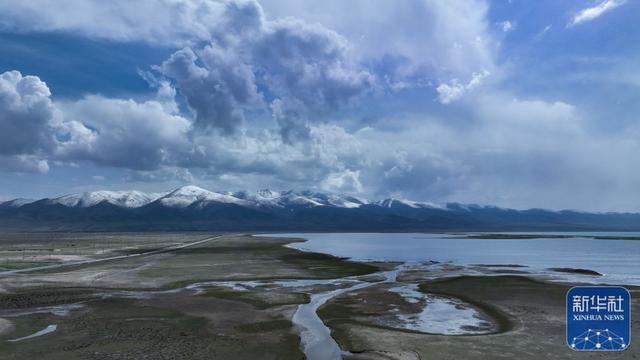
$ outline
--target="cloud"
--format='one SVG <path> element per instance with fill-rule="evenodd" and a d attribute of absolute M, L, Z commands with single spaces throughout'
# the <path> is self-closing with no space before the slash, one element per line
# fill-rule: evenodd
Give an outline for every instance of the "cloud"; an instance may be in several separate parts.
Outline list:
<path fill-rule="evenodd" d="M 46 84 L 37 77 L 33 76 L 23 76 L 19 71 L 8 71 L 0 75 L 0 154 L 5 155 L 33 154 L 50 149 L 54 146 L 55 140 L 52 130 L 58 120 L 58 114 L 50 98 L 51 94 Z"/>
<path fill-rule="evenodd" d="M 175 82 L 177 88 L 195 114 L 195 126 L 204 130 L 214 129 L 228 135 L 236 132 L 245 120 L 245 114 L 249 111 L 271 110 L 285 140 L 291 142 L 308 137 L 307 122 L 330 113 L 369 91 L 374 83 L 373 75 L 353 64 L 347 53 L 348 43 L 342 36 L 320 25 L 312 25 L 293 19 L 266 20 L 261 8 L 256 2 L 244 2 L 240 8 L 237 2 L 227 2 L 223 18 L 231 18 L 236 30 L 212 34 L 219 40 L 210 43 L 201 48 L 182 48 L 155 69 L 161 74 Z"/>
<path fill-rule="evenodd" d="M 497 24 L 504 33 L 512 31 L 516 29 L 516 24 L 513 22 L 507 20 L 505 21 L 504 21 L 496 23 L 496 26 Z"/>
<path fill-rule="evenodd" d="M 139 182 L 162 183 L 177 181 L 184 183 L 193 183 L 195 179 L 191 172 L 188 169 L 176 167 L 164 167 L 153 171 L 131 171 L 126 178 L 126 182 Z"/>
<path fill-rule="evenodd" d="M 401 0 L 393 2 L 379 2 L 374 6 L 367 0 L 333 1 L 311 1 L 263 0 L 262 4 L 268 13 L 277 17 L 294 16 L 309 23 L 320 23 L 348 38 L 350 42 L 350 52 L 361 61 L 374 64 L 379 75 L 389 77 L 392 83 L 405 82 L 415 78 L 424 78 L 425 74 L 429 74 L 431 80 L 438 78 L 467 77 L 483 68 L 492 73 L 497 72 L 495 55 L 499 45 L 491 36 L 492 23 L 487 21 L 489 6 L 488 2 L 483 0 L 453 0 L 449 1 L 427 0 Z"/>
<path fill-rule="evenodd" d="M 517 18 L 497 25 L 489 15 L 489 2 L 477 0 L 379 2 L 375 7 L 365 0 L 324 2 L 265 0 L 265 12 L 256 1 L 155 0 L 101 2 L 61 0 L 54 5 L 27 0 L 14 4 L 0 4 L 0 29 L 16 32 L 54 31 L 113 41 L 145 41 L 173 53 L 152 70 L 141 72 L 157 94 L 140 97 L 87 95 L 75 99 L 54 97 L 40 78 L 7 71 L 0 78 L 0 170 L 43 173 L 50 167 L 89 166 L 88 181 L 92 174 L 108 174 L 104 187 L 119 179 L 131 186 L 160 189 L 186 182 L 204 182 L 219 189 L 314 188 L 340 192 L 361 192 L 373 197 L 395 196 L 417 200 L 477 202 L 517 207 L 572 207 L 586 209 L 638 210 L 634 200 L 640 175 L 631 155 L 640 152 L 640 127 L 632 122 L 615 121 L 615 126 L 603 126 L 578 98 L 554 89 L 553 97 L 536 85 L 536 97 L 527 95 L 527 87 L 508 70 L 527 54 L 500 48 L 500 31 L 512 30 L 516 20 L 524 37 L 525 22 Z M 539 39 L 550 34 L 551 25 L 531 30 L 529 38 Z M 599 15 L 623 2 L 610 0 L 597 6 Z M 439 103 L 457 106 L 443 106 L 423 100 L 433 95 L 434 86 Z M 499 87 L 516 87 L 519 98 Z M 596 17 L 583 14 L 579 24 Z"/>
<path fill-rule="evenodd" d="M 137 102 L 133 100 L 113 99 L 92 95 L 73 102 L 68 102 L 61 105 L 65 116 L 65 127 L 67 131 L 68 140 L 61 144 L 55 154 L 61 158 L 72 160 L 89 160 L 102 165 L 142 170 L 156 170 L 160 165 L 173 162 L 175 157 L 188 153 L 190 146 L 187 135 L 191 128 L 190 122 L 179 115 L 167 113 L 163 104 L 156 100 Z"/>
<path fill-rule="evenodd" d="M 0 155 L 0 171 L 4 171 L 18 173 L 47 173 L 49 169 L 48 161 L 35 156 L 22 154 L 24 155 L 16 155 L 12 156 Z"/>
<path fill-rule="evenodd" d="M 211 45 L 203 49 L 199 58 L 191 48 L 185 48 L 176 52 L 157 69 L 164 75 L 175 80 L 177 86 L 196 116 L 195 126 L 204 129 L 217 129 L 228 134 L 233 133 L 244 120 L 244 110 L 252 105 L 258 104 L 260 99 L 252 70 L 249 65 L 245 63 L 235 54 Z M 199 59 L 204 66 L 196 64 Z"/>
<path fill-rule="evenodd" d="M 174 98 L 175 92 L 167 83 L 158 82 L 156 98 L 144 100 L 109 98 L 97 95 L 89 95 L 76 100 L 51 101 L 51 95 L 45 84 L 36 76 L 22 76 L 18 71 L 0 75 L 3 80 L 0 113 L 12 115 L 2 117 L 2 124 L 13 137 L 7 137 L 0 159 L 0 169 L 15 172 L 48 172 L 48 159 L 56 164 L 89 162 L 106 167 L 130 169 L 128 181 L 143 182 L 188 181 L 195 179 L 189 169 L 197 169 L 211 176 L 257 174 L 285 181 L 302 183 L 315 186 L 327 178 L 327 185 L 347 187 L 358 189 L 356 172 L 346 170 L 348 164 L 357 165 L 361 154 L 357 140 L 343 128 L 334 125 L 320 124 L 308 124 L 306 140 L 294 143 L 286 141 L 277 129 L 252 129 L 244 127 L 233 134 L 201 131 L 197 126 L 197 120 L 191 120 L 179 114 Z M 16 118 L 17 114 L 21 116 L 20 129 L 9 128 L 6 123 Z M 32 141 L 41 135 L 49 141 Z M 345 175 L 341 181 L 337 176 L 332 173 Z"/>
<path fill-rule="evenodd" d="M 366 60 L 392 57 L 397 60 L 391 75 L 412 74 L 427 68 L 441 76 L 465 76 L 482 67 L 494 73 L 493 43 L 487 29 L 486 15 L 490 6 L 483 0 L 420 1 L 402 0 L 398 3 L 379 3 L 373 6 L 366 0 L 324 2 L 308 1 L 263 0 L 264 6 L 280 20 L 271 22 L 270 26 L 276 33 L 279 25 L 287 29 L 282 35 L 298 34 L 302 40 L 307 32 L 292 32 L 291 16 L 304 20 L 307 28 L 320 24 L 336 30 L 353 40 L 352 56 Z M 30 33 L 39 32 L 62 32 L 94 39 L 104 39 L 113 41 L 142 42 L 169 48 L 196 47 L 201 43 L 213 42 L 225 49 L 231 46 L 234 40 L 251 38 L 252 32 L 264 30 L 265 23 L 262 6 L 253 0 L 113 0 L 108 2 L 97 0 L 59 0 L 54 3 L 35 0 L 25 0 L 17 2 L 0 2 L 0 30 L 8 32 Z M 354 21 L 353 14 L 368 21 Z"/>
<path fill-rule="evenodd" d="M 34 0 L 26 0 L 18 2 L 0 2 L 0 29 L 6 31 L 23 32 L 66 32 L 93 38 L 120 41 L 141 41 L 163 46 L 173 47 L 211 40 L 211 32 L 218 26 L 225 26 L 220 16 L 224 11 L 226 1 L 194 0 L 141 0 L 137 1 L 117 0 L 106 2 L 98 0 L 60 0 L 53 3 Z"/>
<path fill-rule="evenodd" d="M 581 24 L 587 22 L 591 21 L 599 17 L 605 13 L 610 11 L 624 4 L 627 0 L 604 0 L 597 5 L 592 7 L 583 9 L 576 14 L 566 26 L 569 27 Z"/>
<path fill-rule="evenodd" d="M 552 29 L 552 25 L 547 25 L 535 34 L 533 38 L 535 41 L 539 41 L 544 38 L 545 35 Z"/>
<path fill-rule="evenodd" d="M 357 193 L 361 193 L 363 191 L 363 187 L 359 179 L 360 173 L 361 172 L 357 171 L 346 170 L 342 172 L 331 173 L 320 183 L 320 187 L 324 190 L 332 192 Z"/>
<path fill-rule="evenodd" d="M 438 96 L 438 101 L 443 104 L 448 104 L 461 98 L 464 94 L 480 85 L 484 78 L 485 78 L 491 74 L 487 71 L 483 71 L 478 73 L 473 73 L 470 81 L 466 84 L 460 83 L 458 79 L 454 78 L 448 83 L 441 83 L 436 89 Z"/>
<path fill-rule="evenodd" d="M 19 71 L 10 71 L 0 74 L 0 169 L 18 172 L 35 172 L 46 173 L 49 168 L 47 162 L 43 157 L 54 149 L 56 145 L 55 129 L 59 126 L 60 115 L 50 98 L 51 94 L 46 84 L 37 77 L 33 76 L 23 76 Z"/>

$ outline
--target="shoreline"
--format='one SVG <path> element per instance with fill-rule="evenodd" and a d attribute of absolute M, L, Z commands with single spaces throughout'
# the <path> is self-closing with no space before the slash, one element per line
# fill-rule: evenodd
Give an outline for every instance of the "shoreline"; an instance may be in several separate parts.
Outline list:
<path fill-rule="evenodd" d="M 24 310 L 43 305 L 70 304 L 81 301 L 83 305 L 62 314 L 25 312 L 10 319 L 15 322 L 15 331 L 0 335 L 0 351 L 12 355 L 19 351 L 44 351 L 61 339 L 86 342 L 92 351 L 99 351 L 101 345 L 83 337 L 86 332 L 107 336 L 116 329 L 124 329 L 123 340 L 134 339 L 138 347 L 125 349 L 133 355 L 139 346 L 150 353 L 179 350 L 193 355 L 209 353 L 208 346 L 225 346 L 226 355 L 241 359 L 256 358 L 259 350 L 229 343 L 234 337 L 254 342 L 258 333 L 265 345 L 282 359 L 296 359 L 303 348 L 293 318 L 302 306 L 313 306 L 312 299 L 336 291 L 313 311 L 339 346 L 343 358 L 413 359 L 431 354 L 450 354 L 469 348 L 479 350 L 501 345 L 491 342 L 503 337 L 516 342 L 532 314 L 549 313 L 554 334 L 560 330 L 560 309 L 564 309 L 564 291 L 568 284 L 532 279 L 530 274 L 512 274 L 514 270 L 527 270 L 518 265 L 498 266 L 483 263 L 472 266 L 475 276 L 464 275 L 465 268 L 454 264 L 427 262 L 418 265 L 395 262 L 362 262 L 320 253 L 308 252 L 288 247 L 305 239 L 238 235 L 176 251 L 67 269 L 62 273 L 37 273 L 15 274 L 8 288 L 9 294 L 0 294 L 0 309 L 12 303 Z M 421 326 L 421 314 L 435 303 L 425 319 L 443 314 L 436 311 L 439 303 L 428 299 L 435 294 L 444 297 L 445 312 L 460 311 L 458 315 L 442 318 L 443 324 L 452 319 L 462 331 L 483 333 L 439 334 L 413 330 L 408 327 Z M 58 331 L 30 340 L 13 344 L 3 341 L 34 333 L 48 324 L 58 324 Z M 186 347 L 173 331 L 188 333 L 198 346 Z M 138 338 L 140 330 L 150 326 L 159 330 L 148 338 Z M 425 296 L 394 290 L 399 286 L 410 286 Z M 549 358 L 562 358 L 564 347 L 555 347 Z M 41 279 L 50 288 L 14 287 L 19 284 L 36 286 Z M 96 274 L 109 282 L 84 282 Z M 482 319 L 495 323 L 495 331 L 487 331 Z M 55 281 L 66 286 L 70 291 L 55 289 Z M 81 324 L 88 328 L 80 332 L 69 332 Z M 533 329 L 543 330 L 544 321 L 536 323 Z M 498 358 L 501 353 L 492 351 L 486 356 Z M 474 319 L 473 308 L 481 314 L 481 319 Z M 393 279 L 381 274 L 395 272 Z M 539 296 L 555 294 L 551 300 Z M 514 357 L 528 358 L 526 352 Z M 630 291 L 637 293 L 640 289 L 634 286 Z M 470 322 L 459 322 L 465 316 Z M 447 299 L 455 299 L 449 307 Z"/>

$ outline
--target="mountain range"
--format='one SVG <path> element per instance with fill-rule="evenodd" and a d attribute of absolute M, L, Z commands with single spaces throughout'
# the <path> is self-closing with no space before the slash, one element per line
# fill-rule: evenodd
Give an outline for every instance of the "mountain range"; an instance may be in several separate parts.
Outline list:
<path fill-rule="evenodd" d="M 450 203 L 442 205 L 389 198 L 378 201 L 368 201 L 358 197 L 311 191 L 274 191 L 270 190 L 229 192 L 215 192 L 189 185 L 164 193 L 146 193 L 138 191 L 93 191 L 37 200 L 16 199 L 0 203 L 0 229 L 7 231 L 42 231 L 46 230 L 73 231 L 368 231 L 576 231 L 629 231 L 640 230 L 640 213 L 593 213 L 567 210 L 557 211 L 539 209 L 519 210 L 471 204 Z"/>

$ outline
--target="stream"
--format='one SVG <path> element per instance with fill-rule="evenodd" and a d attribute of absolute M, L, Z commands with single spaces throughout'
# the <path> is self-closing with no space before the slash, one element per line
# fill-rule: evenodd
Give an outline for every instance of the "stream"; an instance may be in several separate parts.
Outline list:
<path fill-rule="evenodd" d="M 305 355 L 308 360 L 331 360 L 342 359 L 342 352 L 338 344 L 331 336 L 331 331 L 320 318 L 317 313 L 317 309 L 328 301 L 344 293 L 379 284 L 382 282 L 366 282 L 360 281 L 349 287 L 337 289 L 312 295 L 308 304 L 300 304 L 291 321 L 300 328 L 300 333 L 301 341 Z M 399 269 L 394 270 L 381 273 L 385 278 L 384 282 L 394 282 Z"/>
<path fill-rule="evenodd" d="M 7 340 L 10 342 L 16 342 L 26 340 L 44 335 L 53 332 L 57 330 L 57 325 L 53 324 L 54 325 L 49 325 L 45 328 L 44 329 L 27 336 L 15 339 Z"/>

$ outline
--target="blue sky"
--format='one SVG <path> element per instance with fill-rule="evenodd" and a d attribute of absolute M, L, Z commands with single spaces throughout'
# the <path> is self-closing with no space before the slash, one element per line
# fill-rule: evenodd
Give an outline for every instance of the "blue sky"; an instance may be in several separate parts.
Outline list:
<path fill-rule="evenodd" d="M 174 0 L 111 1 L 64 0 L 51 4 L 26 0 L 0 5 L 0 199 L 52 196 L 95 189 L 135 189 L 160 192 L 190 182 L 213 190 L 310 189 L 354 194 L 369 198 L 396 197 L 422 201 L 478 203 L 520 208 L 567 208 L 601 211 L 640 211 L 639 169 L 640 57 L 640 2 L 628 0 L 504 1 L 463 0 L 455 1 L 417 0 L 394 1 Z"/>

